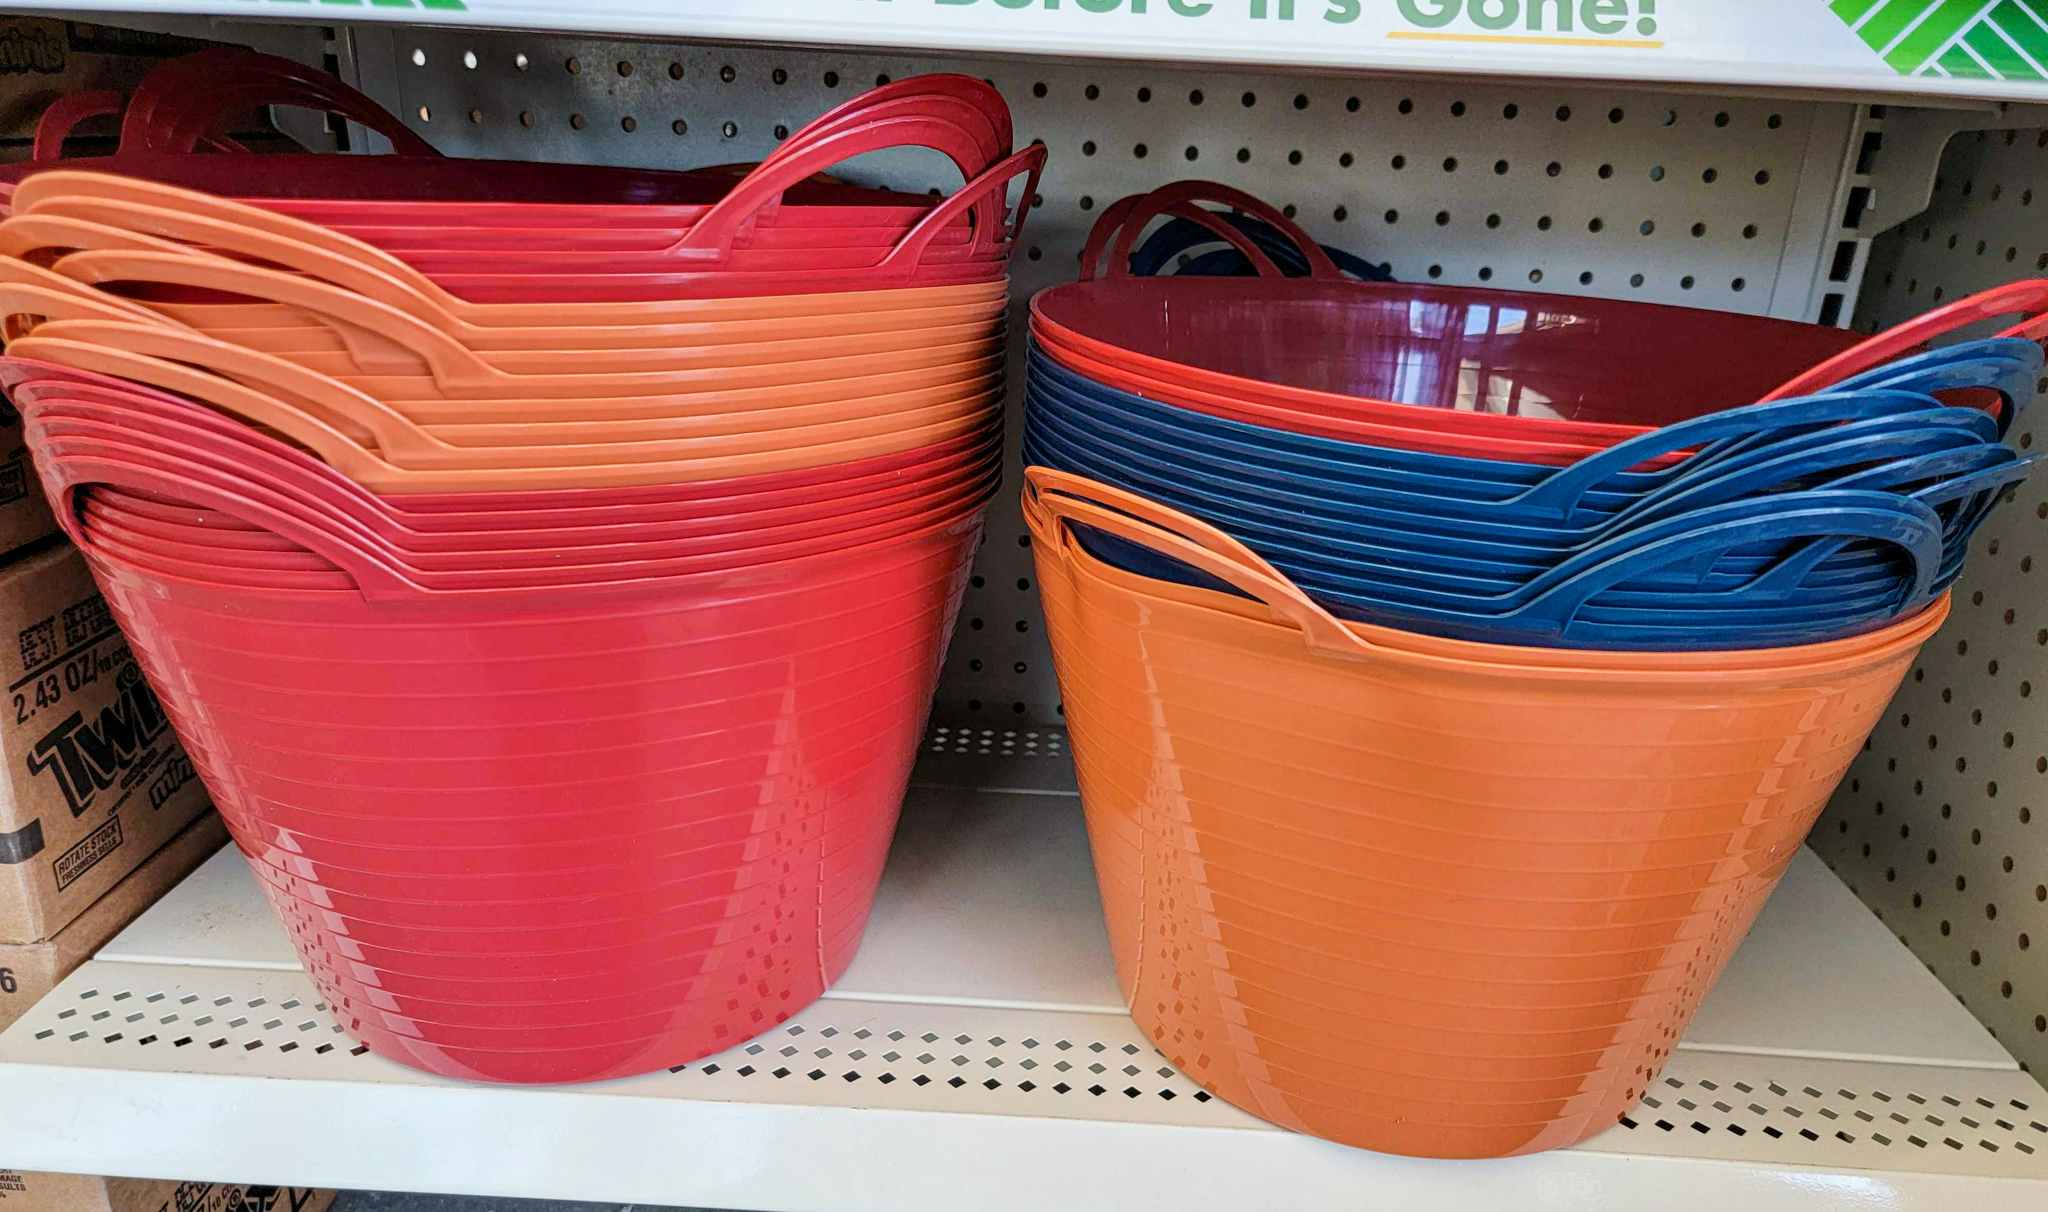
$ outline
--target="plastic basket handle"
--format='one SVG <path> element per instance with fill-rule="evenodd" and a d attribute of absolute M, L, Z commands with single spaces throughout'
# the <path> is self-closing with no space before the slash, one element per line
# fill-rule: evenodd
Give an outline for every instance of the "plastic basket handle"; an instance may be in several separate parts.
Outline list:
<path fill-rule="evenodd" d="M 965 181 L 1013 150 L 1007 142 L 998 142 L 987 114 L 975 106 L 945 97 L 916 96 L 902 97 L 870 109 L 855 120 L 845 120 L 834 124 L 814 123 L 778 147 L 773 155 L 733 175 L 737 181 L 764 167 L 774 167 L 802 154 L 810 147 L 843 133 L 856 132 L 891 118 L 916 118 L 943 124 L 952 128 L 958 135 L 933 144 L 931 148 L 946 156 Z M 822 174 L 814 174 L 806 180 L 817 181 Z"/>
<path fill-rule="evenodd" d="M 1176 203 L 1164 208 L 1162 213 L 1173 217 L 1175 223 L 1187 223 L 1205 234 L 1223 240 L 1249 264 L 1255 277 L 1282 278 L 1289 276 L 1250 234 L 1228 221 L 1228 217 L 1188 203 Z M 1123 238 L 1136 232 L 1139 228 L 1135 224 L 1124 226 L 1102 276 L 1113 279 L 1141 275 L 1135 265 L 1136 255 L 1125 251 Z"/>
<path fill-rule="evenodd" d="M 67 215 L 175 239 L 191 240 L 217 249 L 272 262 L 365 294 L 426 300 L 431 304 L 431 318 L 451 318 L 453 297 L 405 262 L 376 247 L 316 224 L 200 192 L 112 174 L 54 170 L 35 175 L 17 186 L 13 202 L 16 213 Z"/>
<path fill-rule="evenodd" d="M 28 262 L 0 257 L 0 286 L 33 288 L 65 301 L 68 309 L 114 312 L 121 318 L 140 322 L 159 323 L 176 327 L 186 327 L 177 322 L 158 315 L 138 303 L 93 291 L 63 275 Z M 114 318 L 67 315 L 60 317 L 51 313 L 40 313 L 52 318 Z"/>
<path fill-rule="evenodd" d="M 937 236 L 965 215 L 977 215 L 975 240 L 961 252 L 948 248 L 946 260 L 994 259 L 1001 250 L 1017 245 L 1034 204 L 1049 151 L 1040 143 L 1018 151 L 992 167 L 932 210 L 887 255 L 875 269 L 876 277 L 887 280 L 910 275 L 924 262 Z M 1020 174 L 1026 178 L 1021 196 L 1007 225 L 1003 223 L 1008 187 Z M 995 219 L 989 223 L 982 217 L 992 205 Z"/>
<path fill-rule="evenodd" d="M 1269 563 L 1220 530 L 1156 502 L 1096 481 L 1039 465 L 1025 468 L 1024 510 L 1047 520 L 1061 541 L 1060 557 L 1071 561 L 1076 553 L 1067 523 L 1077 522 L 1102 530 L 1199 569 L 1262 602 L 1300 629 L 1312 650 L 1354 659 L 1376 655 L 1375 647 L 1351 631 Z"/>
<path fill-rule="evenodd" d="M 1825 485 L 1831 489 L 1875 489 L 1897 493 L 1902 485 L 1930 479 L 1936 482 L 1907 495 L 1934 510 L 1954 501 L 1976 499 L 1944 527 L 1944 552 L 1935 586 L 1954 575 L 1967 551 L 1967 540 L 1996 504 L 2002 491 L 2027 478 L 2040 455 L 2019 459 L 2003 446 L 1984 446 L 1902 460 L 1849 475 Z M 1845 539 L 1832 543 L 1814 543 L 1781 561 L 1758 580 L 1758 584 L 1776 591 L 1796 590 L 1819 565 L 1853 540 Z"/>
<path fill-rule="evenodd" d="M 5 316 L 5 338 L 10 342 L 26 337 L 44 322 L 70 320 L 147 321 L 147 316 L 140 316 L 113 303 L 88 294 L 55 291 L 43 286 L 0 281 L 0 316 Z"/>
<path fill-rule="evenodd" d="M 1841 381 L 1831 390 L 1839 392 L 1899 386 L 1931 394 L 1955 390 L 1989 390 L 1999 395 L 1998 426 L 2001 435 L 2011 429 L 2013 423 L 2031 401 L 2044 360 L 2042 345 L 2021 338 L 1993 338 L 1953 345 L 1910 356 Z"/>
<path fill-rule="evenodd" d="M 311 278 L 205 255 L 111 249 L 74 253 L 61 258 L 53 267 L 58 273 L 87 284 L 148 283 L 210 289 L 300 308 L 322 319 L 365 330 L 414 356 L 446 390 L 517 385 L 518 377 L 499 371 L 446 331 L 385 302 Z"/>
<path fill-rule="evenodd" d="M 417 600 L 435 594 L 378 559 L 323 529 L 246 497 L 185 476 L 107 456 L 82 453 L 61 454 L 44 449 L 38 462 L 52 495 L 54 511 L 66 534 L 80 549 L 99 558 L 120 561 L 99 551 L 90 532 L 79 523 L 79 490 L 100 485 L 166 496 L 219 512 L 282 537 L 322 557 L 344 571 L 366 600 Z"/>
<path fill-rule="evenodd" d="M 1218 221 L 1255 243 L 1274 263 L 1284 275 L 1298 277 L 1306 273 L 1306 264 L 1300 261 L 1298 254 L 1260 221 L 1240 214 L 1203 211 L 1204 220 L 1177 216 L 1151 233 L 1132 255 L 1127 272 L 1133 277 L 1159 276 L 1171 259 L 1220 238 L 1230 244 L 1229 248 L 1216 250 L 1194 260 L 1210 265 L 1239 266 L 1256 273 L 1256 269 L 1237 242 L 1217 233 L 1210 221 Z M 1238 272 L 1234 267 L 1225 273 L 1213 273 L 1199 276 L 1225 276 Z M 1192 261 L 1184 267 L 1184 272 L 1196 272 Z"/>
<path fill-rule="evenodd" d="M 1768 401 L 1817 392 L 1911 351 L 1933 339 L 1975 323 L 2022 313 L 2029 318 L 1997 334 L 2039 342 L 2048 338 L 2048 278 L 2011 283 L 1944 305 L 1882 332 L 1790 380 L 1763 398 Z"/>
<path fill-rule="evenodd" d="M 425 140 L 364 94 L 328 74 L 284 58 L 233 48 L 217 48 L 168 61 L 146 75 L 136 89 L 122 126 L 122 150 L 191 153 L 203 137 L 211 134 L 237 111 L 263 105 L 303 107 L 338 115 L 385 136 L 400 155 L 439 156 Z"/>
<path fill-rule="evenodd" d="M 96 117 L 121 115 L 128 102 L 127 96 L 115 90 L 98 90 L 68 94 L 59 98 L 45 109 L 36 126 L 30 160 L 41 162 L 62 160 L 64 147 L 79 125 Z M 217 152 L 246 153 L 247 149 L 237 141 L 225 135 L 211 135 L 200 141 L 199 150 Z"/>
<path fill-rule="evenodd" d="M 999 91 L 982 79 L 955 73 L 936 73 L 900 80 L 865 91 L 811 121 L 761 163 L 771 164 L 805 145 L 813 137 L 826 133 L 900 98 L 916 96 L 951 99 L 974 109 L 986 122 L 991 133 L 990 160 L 1009 151 L 1014 141 L 1011 112 Z"/>
<path fill-rule="evenodd" d="M 358 480 L 387 468 L 364 444 L 379 443 L 376 423 L 389 412 L 372 400 L 360 416 L 332 406 L 332 402 L 353 403 L 347 396 L 361 396 L 342 385 L 301 370 L 300 379 L 321 379 L 336 392 L 324 400 L 309 398 L 271 380 L 290 377 L 268 364 L 277 360 L 200 336 L 164 328 L 98 321 L 69 321 L 50 324 L 11 347 L 10 354 L 130 380 L 197 399 L 239 418 L 279 432 Z M 261 389 L 249 386 L 240 373 L 253 369 Z"/>
<path fill-rule="evenodd" d="M 785 191 L 813 175 L 861 155 L 898 148 L 947 146 L 959 134 L 957 126 L 920 116 L 898 116 L 833 133 L 811 143 L 774 164 L 755 169 L 704 215 L 666 254 L 687 261 L 716 263 L 725 259 L 766 209 L 779 203 Z M 984 231 L 1000 229 L 1003 216 L 999 202 L 993 216 L 985 212 L 986 198 L 974 212 Z"/>
<path fill-rule="evenodd" d="M 1708 476 L 1683 476 L 1655 490 L 1612 517 L 1608 526 L 1634 525 L 1698 508 L 1803 482 L 1813 477 L 1882 460 L 1895 460 L 1965 447 L 1998 449 L 1993 421 L 1980 412 L 1944 408 L 1931 400 L 1927 411 L 1831 426 L 1781 442 L 1764 443 L 1739 457 L 1716 465 Z"/>
<path fill-rule="evenodd" d="M 1929 407 L 1930 397 L 1900 390 L 1812 396 L 1727 410 L 1669 425 L 1614 445 L 1560 469 L 1512 500 L 1517 508 L 1535 510 L 1562 523 L 1569 523 L 1586 493 L 1620 473 L 1672 453 L 1696 448 L 1722 439 L 1744 438 L 1774 430 L 1798 429 L 1909 412 Z M 1675 481 L 1688 474 L 1688 465 L 1681 463 L 1671 478 Z M 1727 460 L 1714 460 L 1703 467 L 1719 469 Z"/>
<path fill-rule="evenodd" d="M 1943 557 L 1942 526 L 1931 508 L 1913 500 L 1879 492 L 1821 489 L 1724 504 L 1650 525 L 1558 565 L 1530 584 L 1531 596 L 1501 617 L 1554 621 L 1560 636 L 1590 599 L 1611 588 L 1687 565 L 1705 574 L 1721 556 L 1736 549 L 1803 538 L 1822 541 L 1860 538 L 1898 547 L 1914 567 L 1911 586 L 1899 596 L 1899 606 L 1922 600 L 1932 587 Z M 1770 598 L 1783 588 L 1772 580 L 1739 589 L 1712 591 L 1714 597 L 1738 599 L 1745 594 Z"/>
<path fill-rule="evenodd" d="M 1126 220 L 1144 198 L 1141 193 L 1121 198 L 1105 207 L 1091 228 L 1080 257 L 1079 280 L 1088 281 L 1096 279 L 1102 272 L 1102 259 Z"/>
<path fill-rule="evenodd" d="M 1192 218 L 1186 206 L 1207 217 L 1199 221 L 1215 225 L 1210 229 L 1221 237 L 1234 230 L 1219 218 L 1192 205 L 1203 202 L 1225 206 L 1257 218 L 1288 239 L 1307 265 L 1310 280 L 1342 281 L 1346 278 L 1318 243 L 1280 210 L 1249 193 L 1212 181 L 1182 181 L 1165 186 L 1141 198 L 1122 224 L 1105 271 L 1108 277 L 1126 276 L 1137 238 L 1154 217 L 1169 213 Z"/>
<path fill-rule="evenodd" d="M 1207 226 L 1176 218 L 1153 232 L 1131 257 L 1132 276 L 1146 277 L 1161 274 L 1170 259 L 1213 239 Z M 1287 275 L 1298 277 L 1307 274 L 1306 264 L 1280 234 L 1256 218 L 1232 212 L 1221 216 L 1223 221 L 1251 238 Z M 1243 276 L 1257 272 L 1254 266 L 1234 248 L 1222 248 L 1198 255 L 1181 266 L 1177 272 L 1186 276 Z M 1324 251 L 1346 276 L 1364 282 L 1389 282 L 1392 276 L 1383 268 L 1345 251 L 1324 244 Z"/>

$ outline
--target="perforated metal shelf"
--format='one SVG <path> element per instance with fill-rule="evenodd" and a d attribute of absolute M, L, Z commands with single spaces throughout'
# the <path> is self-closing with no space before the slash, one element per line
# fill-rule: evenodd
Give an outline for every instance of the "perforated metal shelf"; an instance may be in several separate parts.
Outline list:
<path fill-rule="evenodd" d="M 1830 1192 L 1887 1208 L 2039 1208 L 2048 1197 L 2048 1096 L 1812 855 L 1802 858 L 1686 1036 L 1661 1083 L 1634 1115 L 1582 1148 L 1504 1163 L 1434 1165 L 1344 1149 L 1277 1131 L 1214 1099 L 1174 1071 L 1121 1011 L 1062 736 L 970 728 L 934 733 L 869 934 L 855 967 L 828 998 L 752 1043 L 659 1075 L 587 1087 L 515 1090 L 437 1080 L 363 1054 L 338 1031 L 233 851 L 216 857 L 0 1038 L 0 1132 L 10 1164 L 38 1168 L 761 1209 L 1186 1208 L 1384 1206 L 1557 1208 L 1618 1207 L 1805 1209 Z M 957 785 L 979 770 L 994 789 Z"/>

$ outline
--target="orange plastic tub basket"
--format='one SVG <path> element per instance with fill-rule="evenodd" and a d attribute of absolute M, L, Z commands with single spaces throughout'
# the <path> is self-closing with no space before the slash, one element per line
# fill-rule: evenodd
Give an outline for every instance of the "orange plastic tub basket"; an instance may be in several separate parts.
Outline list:
<path fill-rule="evenodd" d="M 1501 1156 L 1567 1146 L 1605 1129 L 1637 1103 L 1790 861 L 1924 643 L 1946 618 L 1947 600 L 1875 634 L 1801 649 L 1635 654 L 1483 646 L 1338 621 L 1229 537 L 1185 516 L 1087 480 L 1032 467 L 1024 502 L 1118 975 L 1131 1014 L 1175 1064 L 1222 1098 L 1279 1125 L 1376 1151 L 1439 1157 Z M 1094 561 L 1075 541 L 1077 524 L 1112 533 L 1224 579 L 1249 598 L 1147 580 Z"/>

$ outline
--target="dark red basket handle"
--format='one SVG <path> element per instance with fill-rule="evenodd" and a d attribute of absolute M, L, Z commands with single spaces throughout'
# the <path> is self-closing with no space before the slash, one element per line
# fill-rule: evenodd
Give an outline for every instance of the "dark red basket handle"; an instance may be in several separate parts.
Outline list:
<path fill-rule="evenodd" d="M 2048 279 L 2032 279 L 1996 287 L 1934 309 L 1876 335 L 1795 377 L 1763 398 L 1764 402 L 1822 392 L 1839 382 L 1915 350 L 1926 342 L 1975 323 L 2017 314 L 2029 318 L 1998 333 L 1999 337 L 2016 337 L 2039 342 L 2048 341 Z"/>
<path fill-rule="evenodd" d="M 1189 203 L 1175 203 L 1164 208 L 1161 214 L 1190 220 L 1203 227 L 1245 255 L 1259 278 L 1283 278 L 1287 276 L 1250 237 L 1221 218 L 1217 213 Z M 1129 277 L 1134 238 L 1142 229 L 1142 224 L 1126 224 L 1122 229 L 1103 272 L 1106 278 Z"/>
<path fill-rule="evenodd" d="M 338 115 L 385 136 L 400 155 L 439 156 L 430 144 L 370 98 L 327 73 L 287 59 L 223 47 L 168 61 L 147 75 L 136 90 L 122 125 L 122 149 L 188 154 L 237 112 L 266 105 L 303 107 Z"/>
<path fill-rule="evenodd" d="M 1349 281 L 1321 246 L 1281 210 L 1247 192 L 1216 182 L 1192 180 L 1168 184 L 1137 200 L 1121 220 L 1107 272 L 1114 276 L 1120 267 L 1125 267 L 1140 235 L 1155 217 L 1168 213 L 1192 218 L 1188 211 L 1172 208 L 1201 203 L 1220 205 L 1264 221 L 1295 245 L 1309 267 L 1310 280 Z M 1229 226 L 1214 217 L 1199 221 L 1221 236 Z"/>
<path fill-rule="evenodd" d="M 1133 194 L 1120 199 L 1105 208 L 1091 229 L 1083 248 L 1079 270 L 1080 280 L 1086 281 L 1093 280 L 1101 274 L 1101 261 L 1129 216 L 1144 198 L 1144 194 Z"/>
<path fill-rule="evenodd" d="M 987 157 L 974 167 L 962 166 L 963 175 L 972 176 L 980 167 L 1011 150 L 1014 136 L 1010 112 L 1000 93 L 981 79 L 955 74 L 932 74 L 894 82 L 866 91 L 807 124 L 762 161 L 763 165 L 773 164 L 845 126 L 888 113 L 904 112 L 901 107 L 906 101 L 922 106 L 933 116 L 950 116 L 967 130 L 987 133 Z"/>
<path fill-rule="evenodd" d="M 367 600 L 419 600 L 437 595 L 350 542 L 287 511 L 254 498 L 266 490 L 253 486 L 247 495 L 191 475 L 177 474 L 115 457 L 118 452 L 80 438 L 46 439 L 29 420 L 29 442 L 60 526 L 81 550 L 98 555 L 90 532 L 79 523 L 79 491 L 99 484 L 160 495 L 225 514 L 285 538 L 330 561 L 350 577 Z M 29 384 L 15 391 L 27 418 L 35 411 L 36 387 Z"/>
<path fill-rule="evenodd" d="M 924 147 L 942 151 L 958 163 L 970 161 L 974 153 L 957 124 L 921 116 L 895 116 L 843 130 L 809 143 L 794 154 L 757 169 L 730 191 L 666 255 L 713 262 L 724 259 L 738 245 L 762 212 L 779 203 L 784 192 L 812 175 L 859 156 L 893 148 Z M 1002 225 L 1000 209 L 993 217 L 977 210 L 977 218 L 993 227 Z M 985 163 L 965 176 L 971 179 L 987 167 Z"/>
<path fill-rule="evenodd" d="M 45 109 L 35 128 L 31 159 L 38 161 L 62 159 L 64 145 L 80 124 L 93 118 L 122 114 L 127 102 L 125 95 L 115 90 L 98 90 L 73 93 L 60 97 Z"/>
<path fill-rule="evenodd" d="M 934 209 L 891 251 L 878 268 L 884 275 L 904 275 L 918 268 L 935 237 L 964 215 L 972 215 L 976 224 L 974 241 L 967 252 L 948 259 L 981 259 L 993 256 L 1004 245 L 1015 246 L 1034 204 L 1048 152 L 1043 144 L 1033 144 L 993 166 Z M 1011 223 L 1003 224 L 1008 184 L 1021 174 L 1029 174 Z"/>

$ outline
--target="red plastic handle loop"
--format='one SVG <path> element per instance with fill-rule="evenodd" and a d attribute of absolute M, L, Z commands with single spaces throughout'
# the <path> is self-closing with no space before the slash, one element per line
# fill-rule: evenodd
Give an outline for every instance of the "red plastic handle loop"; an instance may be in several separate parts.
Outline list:
<path fill-rule="evenodd" d="M 1190 220 L 1203 227 L 1245 255 L 1259 278 L 1282 279 L 1287 276 L 1251 238 L 1219 217 L 1216 213 L 1190 203 L 1176 203 L 1165 208 L 1161 214 Z M 1129 276 L 1134 237 L 1142 230 L 1142 225 L 1133 223 L 1123 227 L 1103 273 L 1106 278 L 1123 278 Z"/>
<path fill-rule="evenodd" d="M 912 97 L 949 100 L 978 113 L 987 124 L 991 140 L 990 158 L 1010 152 L 1014 139 L 1011 113 L 1000 92 L 982 79 L 954 73 L 937 73 L 900 80 L 865 91 L 813 120 L 762 161 L 763 166 L 774 164 L 807 146 L 810 141 L 899 100 Z"/>
<path fill-rule="evenodd" d="M 909 232 L 878 266 L 878 274 L 890 278 L 910 275 L 921 265 L 934 239 L 964 214 L 972 216 L 977 228 L 974 241 L 963 250 L 948 248 L 944 261 L 993 259 L 1002 248 L 1016 245 L 1034 203 L 1049 151 L 1043 144 L 1035 144 L 1017 152 L 993 166 L 934 209 Z M 1021 174 L 1029 174 L 1010 224 L 1002 223 L 1008 184 Z M 985 217 L 992 203 L 996 219 L 990 220 Z"/>
<path fill-rule="evenodd" d="M 1298 627 L 1314 651 L 1348 659 L 1376 657 L 1376 647 L 1350 630 L 1279 571 L 1224 532 L 1156 502 L 1086 478 L 1040 466 L 1026 467 L 1023 509 L 1050 522 L 1061 540 L 1060 558 L 1071 560 L 1075 556 L 1067 523 L 1076 522 L 1094 527 L 1196 568 L 1243 591 Z"/>
<path fill-rule="evenodd" d="M 98 90 L 74 93 L 58 98 L 45 109 L 35 128 L 31 157 L 35 162 L 62 159 L 64 145 L 79 125 L 94 118 L 122 114 L 127 102 L 125 95 L 115 90 Z"/>
<path fill-rule="evenodd" d="M 217 48 L 168 61 L 149 73 L 138 86 L 123 122 L 121 150 L 189 153 L 238 111 L 265 105 L 302 107 L 338 115 L 385 136 L 398 154 L 436 157 L 440 155 L 430 144 L 367 96 L 325 72 L 282 58 L 234 48 Z"/>
<path fill-rule="evenodd" d="M 1155 217 L 1168 213 L 1195 218 L 1178 207 L 1201 203 L 1220 205 L 1264 221 L 1295 245 L 1309 267 L 1309 280 L 1349 281 L 1318 242 L 1279 209 L 1249 193 L 1224 184 L 1209 181 L 1193 180 L 1172 183 L 1142 197 L 1124 218 L 1107 271 L 1112 277 L 1127 271 L 1130 255 L 1143 231 Z M 1196 220 L 1221 236 L 1230 227 L 1212 216 Z"/>
<path fill-rule="evenodd" d="M 897 148 L 922 147 L 944 150 L 957 146 L 961 131 L 952 123 L 919 116 L 898 116 L 830 134 L 776 163 L 759 168 L 731 190 L 666 254 L 684 259 L 716 262 L 728 257 L 763 211 L 779 204 L 784 192 L 814 174 L 864 154 Z M 992 226 L 1000 226 L 1000 211 L 992 218 L 977 208 L 977 220 Z M 986 164 L 962 172 L 970 181 Z M 968 156 L 950 153 L 958 164 L 968 160 Z"/>
<path fill-rule="evenodd" d="M 75 442 L 70 452 L 61 454 L 40 445 L 32 431 L 29 442 L 39 456 L 37 463 L 49 489 L 59 524 L 81 550 L 120 562 L 99 552 L 89 530 L 80 524 L 80 490 L 99 485 L 156 494 L 226 514 L 255 527 L 280 536 L 328 560 L 350 577 L 366 600 L 418 600 L 435 595 L 375 557 L 325 529 L 292 514 L 200 480 L 110 456 L 82 453 Z M 26 413 L 33 415 L 34 386 L 19 389 L 28 396 Z"/>
<path fill-rule="evenodd" d="M 1128 218 L 1146 195 L 1134 194 L 1122 198 L 1106 207 L 1092 227 L 1084 244 L 1079 271 L 1080 281 L 1094 281 L 1102 272 L 1101 260 Z"/>
<path fill-rule="evenodd" d="M 2048 279 L 2032 279 L 1993 288 L 1937 308 L 1895 326 L 1808 370 L 1762 398 L 1764 402 L 1821 392 L 1844 380 L 1916 349 L 1928 341 L 1975 323 L 2021 313 L 2029 318 L 1998 333 L 1999 337 L 2016 337 L 2040 342 L 2048 341 Z"/>
<path fill-rule="evenodd" d="M 30 159 L 40 162 L 62 159 L 64 146 L 80 124 L 96 117 L 122 115 L 129 100 L 124 94 L 112 89 L 68 94 L 51 103 L 42 114 L 35 131 Z M 242 144 L 224 135 L 213 135 L 201 141 L 200 150 L 222 152 L 247 153 Z"/>

